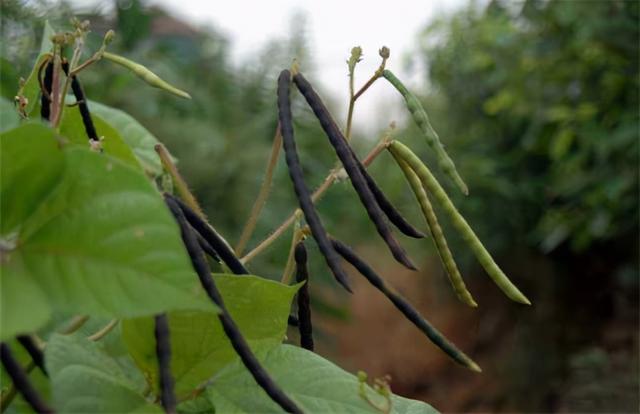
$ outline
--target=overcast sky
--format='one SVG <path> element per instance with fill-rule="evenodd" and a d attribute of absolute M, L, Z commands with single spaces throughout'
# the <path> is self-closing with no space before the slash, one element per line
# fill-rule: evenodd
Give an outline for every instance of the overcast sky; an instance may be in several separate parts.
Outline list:
<path fill-rule="evenodd" d="M 304 13 L 308 23 L 307 34 L 316 67 L 315 73 L 324 90 L 330 92 L 342 106 L 338 108 L 341 112 L 335 115 L 339 122 L 344 122 L 348 99 L 348 83 L 346 61 L 352 47 L 358 45 L 364 49 L 365 58 L 358 66 L 356 77 L 356 86 L 365 82 L 379 64 L 378 49 L 385 44 L 391 49 L 392 55 L 387 67 L 405 78 L 408 84 L 418 86 L 420 78 L 404 70 L 403 60 L 416 46 L 417 35 L 424 26 L 435 18 L 461 7 L 468 0 L 394 0 L 388 1 L 334 0 L 279 0 L 257 1 L 232 0 L 223 2 L 208 0 L 148 0 L 148 4 L 163 6 L 177 16 L 181 16 L 199 25 L 211 24 L 229 38 L 234 62 L 239 64 L 253 52 L 260 49 L 269 39 L 286 37 L 291 17 L 298 12 Z M 376 84 L 358 102 L 354 118 L 356 128 L 372 131 L 387 124 L 394 117 L 400 117 L 402 105 L 399 97 L 389 86 Z M 374 117 L 380 107 L 392 109 L 388 119 L 378 119 Z M 106 2 L 87 0 L 73 0 L 80 6 Z"/>
<path fill-rule="evenodd" d="M 352 47 L 358 45 L 364 49 L 365 59 L 358 65 L 356 85 L 366 81 L 379 64 L 378 49 L 385 44 L 393 53 L 387 67 L 406 77 L 410 77 L 411 73 L 403 72 L 403 58 L 416 48 L 417 35 L 426 24 L 436 17 L 462 6 L 467 0 L 402 0 L 380 1 L 332 0 L 296 0 L 242 1 L 236 0 L 221 2 L 206 0 L 152 0 L 151 4 L 161 5 L 178 15 L 184 16 L 199 24 L 213 24 L 231 40 L 234 61 L 238 63 L 274 37 L 285 37 L 293 14 L 301 11 L 306 15 L 308 24 L 308 36 L 314 62 L 321 70 L 316 70 L 316 76 L 323 85 L 323 90 L 329 91 L 341 104 L 340 113 L 334 114 L 340 123 L 344 121 L 348 99 L 348 84 L 346 60 Z M 358 102 L 354 119 L 358 128 L 371 131 L 387 123 L 392 119 L 374 119 L 375 108 L 386 107 L 401 108 L 401 100 L 391 88 L 381 85 L 375 85 Z M 416 85 L 418 77 L 411 77 L 408 83 Z M 399 105 L 387 105 L 390 100 Z M 391 117 L 401 113 L 394 110 Z"/>

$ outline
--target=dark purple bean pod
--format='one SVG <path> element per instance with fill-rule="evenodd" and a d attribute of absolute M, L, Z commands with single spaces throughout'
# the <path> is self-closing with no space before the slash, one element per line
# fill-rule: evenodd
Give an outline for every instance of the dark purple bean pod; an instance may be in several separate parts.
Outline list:
<path fill-rule="evenodd" d="M 156 343 L 156 352 L 159 368 L 159 380 L 160 398 L 161 404 L 167 414 L 176 414 L 176 398 L 174 390 L 174 380 L 171 371 L 171 350 L 169 324 L 167 315 L 165 313 L 154 316 L 155 325 L 154 332 Z"/>
<path fill-rule="evenodd" d="M 353 158 L 355 159 L 362 174 L 367 184 L 380 208 L 385 214 L 391 223 L 393 223 L 400 232 L 410 237 L 419 239 L 425 237 L 425 235 L 410 224 L 390 202 L 375 181 L 368 172 L 351 147 L 349 147 L 352 153 Z"/>
<path fill-rule="evenodd" d="M 30 382 L 26 373 L 13 356 L 11 350 L 7 344 L 1 342 L 0 347 L 0 359 L 7 373 L 11 379 L 17 391 L 22 395 L 24 399 L 35 412 L 40 413 L 54 413 L 55 411 L 50 407 L 49 407 Z"/>
<path fill-rule="evenodd" d="M 48 376 L 45 366 L 44 359 L 44 355 L 42 351 L 38 346 L 34 340 L 30 335 L 19 335 L 16 339 L 28 353 L 37 367 L 40 369 L 45 376 Z"/>
<path fill-rule="evenodd" d="M 409 269 L 417 270 L 404 250 L 394 237 L 384 218 L 383 214 L 362 173 L 358 167 L 356 160 L 346 140 L 338 127 L 333 120 L 329 112 L 320 98 L 307 80 L 299 73 L 293 76 L 294 82 L 318 119 L 351 181 L 353 187 L 380 235 L 388 246 L 394 258 Z"/>
<path fill-rule="evenodd" d="M 183 242 L 191 259 L 192 265 L 198 276 L 202 286 L 213 303 L 221 309 L 218 316 L 224 331 L 234 349 L 247 369 L 261 388 L 266 392 L 269 397 L 288 413 L 302 413 L 301 409 L 283 391 L 272 379 L 256 358 L 226 308 L 223 299 L 216 286 L 208 265 L 204 258 L 204 253 L 200 247 L 195 234 L 189 225 L 181 207 L 172 196 L 165 194 L 165 202 L 174 216 L 180 228 Z"/>
<path fill-rule="evenodd" d="M 298 327 L 299 325 L 299 320 L 297 316 L 295 315 L 289 315 L 288 318 L 288 324 L 289 326 Z"/>
<path fill-rule="evenodd" d="M 194 211 L 182 201 L 172 195 L 165 193 L 165 197 L 174 201 L 180 208 L 189 224 L 196 230 L 209 245 L 217 255 L 229 268 L 235 274 L 249 274 L 248 271 L 236 256 L 226 242 L 214 231 L 210 225 L 206 222 Z"/>
<path fill-rule="evenodd" d="M 87 100 L 82 87 L 76 75 L 71 75 L 71 88 L 77 102 L 85 130 L 88 137 L 91 141 L 99 142 L 99 140 L 88 106 Z M 69 71 L 69 65 L 67 61 L 63 61 L 62 64 L 63 71 L 68 75 Z"/>
<path fill-rule="evenodd" d="M 391 288 L 387 286 L 383 279 L 363 260 L 356 255 L 348 246 L 332 237 L 331 241 L 336 251 L 373 285 L 389 299 L 397 309 L 436 345 L 454 360 L 460 364 L 474 371 L 479 372 L 481 371 L 477 364 L 452 343 L 445 338 L 443 334 L 434 327 L 403 297 Z"/>
<path fill-rule="evenodd" d="M 42 85 L 43 89 L 41 95 L 41 118 L 44 120 L 49 121 L 50 117 L 50 106 L 51 102 L 49 98 L 51 93 L 53 80 L 53 61 L 51 58 L 46 65 L 44 71 L 44 77 Z"/>
<path fill-rule="evenodd" d="M 214 260 L 217 262 L 220 262 L 220 258 L 218 256 L 216 252 L 207 241 L 203 238 L 201 234 L 196 231 L 193 232 L 197 235 L 198 242 L 203 251 Z"/>
<path fill-rule="evenodd" d="M 295 246 L 294 256 L 296 264 L 296 282 L 304 282 L 297 293 L 297 303 L 300 338 L 300 343 L 301 347 L 311 351 L 314 351 L 314 345 L 312 329 L 310 305 L 308 285 L 309 283 L 309 278 L 307 264 L 307 251 L 302 240 Z"/>
<path fill-rule="evenodd" d="M 290 82 L 291 76 L 289 70 L 283 70 L 278 79 L 277 97 L 278 111 L 284 150 L 290 177 L 302 211 L 313 237 L 317 244 L 335 278 L 347 291 L 352 292 L 348 282 L 348 277 L 340 265 L 338 256 L 332 246 L 311 198 L 310 192 L 304 181 L 303 173 L 297 152 L 294 135 L 290 102 Z"/>

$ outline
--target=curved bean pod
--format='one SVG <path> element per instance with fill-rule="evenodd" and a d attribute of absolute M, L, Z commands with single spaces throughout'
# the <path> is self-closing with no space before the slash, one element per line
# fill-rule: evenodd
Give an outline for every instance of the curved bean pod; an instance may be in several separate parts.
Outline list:
<path fill-rule="evenodd" d="M 394 157 L 401 159 L 407 163 L 419 178 L 422 184 L 435 198 L 449 216 L 454 226 L 459 232 L 485 270 L 502 291 L 511 299 L 517 302 L 529 305 L 532 304 L 509 279 L 498 266 L 470 226 L 464 218 L 458 211 L 444 190 L 425 164 L 407 147 L 398 141 L 394 141 L 390 144 L 389 149 Z"/>
<path fill-rule="evenodd" d="M 433 238 L 437 251 L 444 266 L 450 282 L 456 294 L 461 301 L 472 307 L 477 307 L 477 304 L 466 287 L 446 240 L 432 205 L 418 177 L 405 161 L 394 156 L 395 160 L 401 168 L 406 178 L 409 183 L 420 206 Z"/>
<path fill-rule="evenodd" d="M 296 265 L 296 282 L 304 282 L 297 294 L 298 318 L 300 337 L 301 347 L 311 351 L 314 351 L 314 343 L 313 339 L 311 317 L 308 286 L 309 282 L 309 278 L 307 264 L 307 251 L 302 240 L 296 245 L 294 254 Z"/>
<path fill-rule="evenodd" d="M 44 120 L 49 121 L 50 117 L 51 101 L 49 97 L 51 92 L 53 79 L 53 60 L 51 59 L 46 62 L 44 72 L 44 76 L 42 85 L 43 89 L 41 92 L 41 118 Z"/>
<path fill-rule="evenodd" d="M 399 79 L 390 70 L 383 70 L 383 77 L 392 84 L 404 98 L 406 105 L 414 120 L 426 138 L 428 144 L 436 153 L 440 169 L 453 180 L 465 196 L 469 194 L 468 188 L 457 171 L 454 163 L 447 153 L 437 133 L 433 128 L 426 112 L 417 97 L 411 93 Z"/>
<path fill-rule="evenodd" d="M 223 238 L 206 222 L 194 211 L 182 201 L 171 194 L 165 193 L 165 199 L 169 199 L 176 203 L 182 211 L 188 222 L 203 238 L 209 245 L 217 255 L 229 268 L 235 274 L 249 274 L 249 272 L 235 255 L 229 246 Z"/>
<path fill-rule="evenodd" d="M 165 202 L 179 225 L 183 242 L 191 259 L 192 265 L 198 276 L 202 286 L 213 303 L 217 305 L 221 311 L 218 316 L 224 331 L 235 351 L 256 382 L 267 394 L 270 398 L 286 411 L 290 413 L 302 413 L 301 409 L 283 391 L 272 379 L 256 358 L 225 306 L 223 299 L 210 272 L 210 268 L 204 258 L 204 254 L 193 231 L 189 225 L 181 207 L 174 199 L 165 194 Z"/>
<path fill-rule="evenodd" d="M 375 287 L 386 296 L 403 315 L 408 319 L 436 345 L 454 360 L 463 366 L 477 372 L 481 372 L 480 368 L 475 362 L 449 341 L 435 328 L 405 299 L 391 288 L 387 286 L 383 279 L 364 261 L 360 258 L 345 244 L 335 239 L 331 239 L 333 245 L 337 252 L 371 283 Z"/>
<path fill-rule="evenodd" d="M 394 258 L 409 269 L 417 270 L 404 250 L 393 236 L 391 231 L 384 219 L 383 214 L 353 156 L 350 147 L 322 101 L 310 84 L 301 74 L 297 73 L 292 79 L 316 116 L 349 177 L 352 185 L 366 210 L 369 217 L 374 224 L 378 232 L 389 248 Z"/>
<path fill-rule="evenodd" d="M 297 153 L 294 135 L 290 102 L 290 82 L 291 76 L 289 70 L 283 70 L 279 76 L 277 92 L 278 100 L 278 111 L 284 150 L 290 177 L 302 211 L 306 221 L 317 244 L 335 278 L 347 291 L 352 292 L 348 282 L 348 277 L 340 265 L 338 256 L 332 246 L 312 201 L 310 192 L 304 181 L 303 174 Z"/>
<path fill-rule="evenodd" d="M 404 234 L 410 237 L 420 239 L 426 236 L 410 224 L 406 220 L 387 198 L 375 181 L 368 172 L 351 147 L 349 147 L 352 153 L 353 158 L 355 159 L 362 174 L 367 184 L 378 204 L 380 208 L 385 214 L 391 223 L 392 223 Z"/>
<path fill-rule="evenodd" d="M 82 87 L 76 75 L 71 75 L 71 88 L 78 105 L 78 107 L 85 129 L 87 135 L 90 140 L 96 142 L 100 142 L 90 113 L 85 95 Z M 69 70 L 69 63 L 65 59 L 62 63 L 62 69 L 68 76 Z"/>

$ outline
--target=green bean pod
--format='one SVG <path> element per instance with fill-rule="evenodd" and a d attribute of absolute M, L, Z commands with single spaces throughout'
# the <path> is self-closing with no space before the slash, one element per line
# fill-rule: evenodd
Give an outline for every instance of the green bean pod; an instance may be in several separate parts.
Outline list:
<path fill-rule="evenodd" d="M 440 258 L 444 266 L 450 282 L 458 298 L 464 303 L 472 307 L 477 307 L 477 304 L 466 287 L 449 247 L 432 205 L 425 190 L 419 178 L 407 163 L 402 159 L 398 158 L 394 157 L 402 170 L 413 191 L 416 198 L 420 206 L 430 231 Z"/>
<path fill-rule="evenodd" d="M 103 57 L 108 60 L 118 64 L 128 69 L 152 87 L 162 89 L 177 96 L 187 99 L 191 99 L 191 97 L 188 93 L 177 88 L 171 85 L 167 82 L 161 79 L 160 77 L 144 66 L 121 56 L 107 52 L 103 52 Z"/>
<path fill-rule="evenodd" d="M 465 241 L 469 246 L 478 260 L 485 270 L 502 291 L 511 299 L 517 302 L 529 305 L 532 304 L 509 279 L 498 266 L 470 226 L 464 218 L 458 211 L 444 190 L 428 168 L 408 147 L 397 141 L 393 141 L 388 148 L 392 154 L 397 159 L 401 159 L 407 163 L 419 178 L 424 188 L 433 194 L 436 200 L 450 217 L 453 225 L 460 233 Z"/>
<path fill-rule="evenodd" d="M 414 121 L 419 127 L 426 139 L 429 146 L 435 151 L 440 169 L 451 179 L 466 196 L 469 192 L 467 186 L 459 174 L 454 163 L 447 153 L 437 133 L 433 128 L 426 112 L 417 97 L 409 91 L 401 81 L 389 70 L 383 70 L 383 77 L 392 84 L 404 98 L 407 108 L 411 114 Z"/>

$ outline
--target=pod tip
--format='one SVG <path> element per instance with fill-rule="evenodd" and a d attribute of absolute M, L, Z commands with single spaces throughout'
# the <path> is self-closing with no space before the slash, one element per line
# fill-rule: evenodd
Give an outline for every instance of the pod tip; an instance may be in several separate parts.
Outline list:
<path fill-rule="evenodd" d="M 473 361 L 469 361 L 468 365 L 467 365 L 469 369 L 473 371 L 478 373 L 482 373 L 482 369 L 480 368 L 478 364 L 477 364 Z"/>

